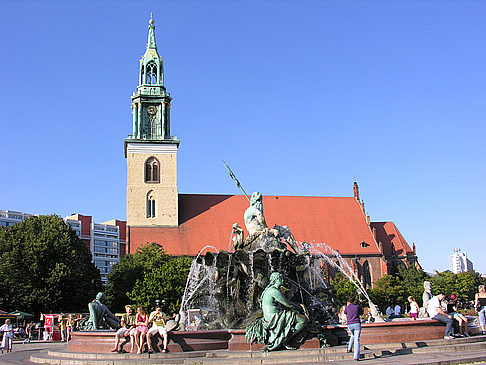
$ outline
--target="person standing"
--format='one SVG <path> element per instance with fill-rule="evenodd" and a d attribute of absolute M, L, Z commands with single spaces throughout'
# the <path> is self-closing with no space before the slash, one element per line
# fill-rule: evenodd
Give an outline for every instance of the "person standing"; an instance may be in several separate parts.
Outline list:
<path fill-rule="evenodd" d="M 429 301 L 427 310 L 430 318 L 440 321 L 446 324 L 446 328 L 445 332 L 444 339 L 454 339 L 453 335 L 453 321 L 452 316 L 445 313 L 441 306 L 441 301 L 445 300 L 445 295 L 441 293 L 436 296 L 433 296 Z"/>
<path fill-rule="evenodd" d="M 354 348 L 354 360 L 359 361 L 360 357 L 360 342 L 361 324 L 360 317 L 363 313 L 363 310 L 361 306 L 356 304 L 356 300 L 354 296 L 350 296 L 346 307 L 344 311 L 346 315 L 347 319 L 347 323 L 348 329 L 351 335 L 348 346 L 347 352 L 353 352 L 353 346 Z"/>
<path fill-rule="evenodd" d="M 67 342 L 67 318 L 63 315 L 62 314 L 59 318 L 59 325 L 61 333 L 61 341 L 66 342 Z"/>
<path fill-rule="evenodd" d="M 475 298 L 475 307 L 478 313 L 481 329 L 481 334 L 486 334 L 486 293 L 485 286 L 481 284 L 478 288 L 478 293 L 476 293 Z"/>
<path fill-rule="evenodd" d="M 10 319 L 7 319 L 5 323 L 5 324 L 0 327 L 0 332 L 4 333 L 3 334 L 3 337 L 1 345 L 2 349 L 2 354 L 3 352 L 4 348 L 6 352 L 12 352 L 12 343 L 14 336 L 12 324 Z"/>
<path fill-rule="evenodd" d="M 415 320 L 418 318 L 419 306 L 415 299 L 411 295 L 410 297 L 409 295 L 408 300 L 410 304 L 410 313 L 409 311 L 410 317 L 411 319 Z"/>
<path fill-rule="evenodd" d="M 158 334 L 163 338 L 163 346 L 162 353 L 167 353 L 167 346 L 168 338 L 167 331 L 165 327 L 166 323 L 166 315 L 161 310 L 160 305 L 157 305 L 154 311 L 150 314 L 149 321 L 153 323 L 152 327 L 148 330 L 147 337 L 148 353 L 150 354 L 154 352 L 152 346 L 151 336 Z"/>
<path fill-rule="evenodd" d="M 23 340 L 23 344 L 29 344 L 30 342 L 30 338 L 32 330 L 32 324 L 30 323 L 29 322 L 26 326 L 25 333 L 26 337 L 24 341 Z"/>
<path fill-rule="evenodd" d="M 73 330 L 74 324 L 73 314 L 69 314 L 67 318 L 66 326 L 67 328 L 67 341 L 68 343 L 71 339 L 71 334 Z"/>

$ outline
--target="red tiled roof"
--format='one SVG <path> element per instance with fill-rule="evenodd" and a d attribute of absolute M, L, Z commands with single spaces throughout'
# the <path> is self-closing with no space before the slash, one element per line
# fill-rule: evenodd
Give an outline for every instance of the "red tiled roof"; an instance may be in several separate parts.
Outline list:
<path fill-rule="evenodd" d="M 412 253 L 412 250 L 393 222 L 372 222 L 371 226 L 376 229 L 376 241 L 383 243 L 383 251 L 384 255 L 388 257 L 393 254 L 392 244 L 398 256 L 403 256 L 408 253 Z"/>
<path fill-rule="evenodd" d="M 380 254 L 360 205 L 354 197 L 315 197 L 293 196 L 263 196 L 264 213 L 267 223 L 270 228 L 276 224 L 288 226 L 297 241 L 325 243 L 342 254 Z M 249 203 L 243 195 L 221 195 L 179 194 L 179 227 L 130 227 L 130 252 L 132 253 L 142 244 L 155 241 L 164 247 L 168 253 L 176 255 L 194 255 L 206 245 L 211 245 L 219 249 L 227 250 L 230 240 L 232 224 L 236 222 L 244 228 L 243 214 Z M 366 242 L 365 248 L 360 244 Z"/>

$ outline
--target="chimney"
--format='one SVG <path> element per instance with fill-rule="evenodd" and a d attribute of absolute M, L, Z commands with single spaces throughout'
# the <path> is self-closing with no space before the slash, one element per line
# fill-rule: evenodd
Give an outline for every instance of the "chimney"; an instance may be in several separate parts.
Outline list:
<path fill-rule="evenodd" d="M 355 181 L 353 185 L 353 193 L 354 197 L 358 202 L 360 201 L 359 194 L 359 190 L 357 182 Z"/>
<path fill-rule="evenodd" d="M 370 216 L 368 213 L 366 216 L 366 221 L 369 226 L 370 224 Z"/>
<path fill-rule="evenodd" d="M 372 229 L 372 233 L 375 240 L 376 240 L 377 236 L 376 232 L 376 228 L 374 226 Z"/>

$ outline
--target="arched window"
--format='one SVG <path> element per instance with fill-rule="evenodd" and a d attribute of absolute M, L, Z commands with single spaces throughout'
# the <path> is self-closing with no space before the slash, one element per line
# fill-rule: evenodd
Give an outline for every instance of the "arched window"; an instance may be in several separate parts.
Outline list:
<path fill-rule="evenodd" d="M 157 67 L 155 63 L 153 62 L 149 62 L 147 65 L 146 69 L 145 78 L 145 84 L 151 84 L 156 85 L 157 83 Z"/>
<path fill-rule="evenodd" d="M 155 218 L 156 216 L 156 206 L 154 193 L 151 190 L 147 195 L 146 208 L 146 212 L 147 218 Z"/>
<path fill-rule="evenodd" d="M 145 163 L 145 182 L 151 182 L 151 183 L 160 181 L 160 174 L 159 164 L 158 160 L 154 157 L 150 157 Z"/>
<path fill-rule="evenodd" d="M 365 261 L 362 266 L 363 272 L 362 282 L 365 288 L 370 287 L 372 283 L 371 280 L 371 276 L 369 262 L 367 261 Z"/>

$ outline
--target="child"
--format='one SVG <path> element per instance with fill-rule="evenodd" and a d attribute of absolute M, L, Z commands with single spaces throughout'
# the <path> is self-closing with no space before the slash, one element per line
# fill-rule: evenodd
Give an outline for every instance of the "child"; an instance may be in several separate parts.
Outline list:
<path fill-rule="evenodd" d="M 411 319 L 416 320 L 418 316 L 419 308 L 419 306 L 415 299 L 411 295 L 410 297 L 409 295 L 408 300 L 410 304 L 410 310 L 409 314 Z"/>

